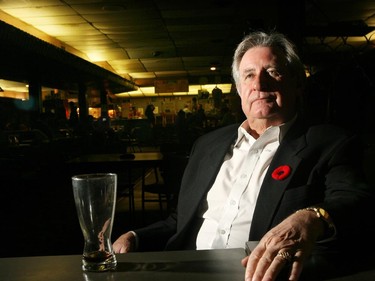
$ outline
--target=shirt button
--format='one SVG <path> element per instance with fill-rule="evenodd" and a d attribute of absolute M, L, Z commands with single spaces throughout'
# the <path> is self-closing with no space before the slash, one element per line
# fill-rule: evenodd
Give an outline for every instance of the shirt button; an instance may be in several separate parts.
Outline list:
<path fill-rule="evenodd" d="M 231 204 L 232 206 L 236 204 L 236 201 L 235 200 L 231 200 L 230 202 L 230 206 Z"/>
<path fill-rule="evenodd" d="M 247 175 L 246 174 L 242 174 L 241 177 L 243 179 L 247 177 Z"/>
<path fill-rule="evenodd" d="M 226 231 L 222 229 L 221 231 L 220 229 L 220 234 L 224 235 L 226 232 Z"/>

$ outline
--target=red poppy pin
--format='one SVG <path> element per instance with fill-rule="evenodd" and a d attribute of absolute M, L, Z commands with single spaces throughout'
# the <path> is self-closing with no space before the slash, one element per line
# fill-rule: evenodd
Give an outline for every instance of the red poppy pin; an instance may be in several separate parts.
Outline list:
<path fill-rule="evenodd" d="M 275 169 L 272 173 L 272 178 L 276 180 L 282 180 L 288 177 L 291 171 L 291 168 L 287 165 L 282 165 Z"/>

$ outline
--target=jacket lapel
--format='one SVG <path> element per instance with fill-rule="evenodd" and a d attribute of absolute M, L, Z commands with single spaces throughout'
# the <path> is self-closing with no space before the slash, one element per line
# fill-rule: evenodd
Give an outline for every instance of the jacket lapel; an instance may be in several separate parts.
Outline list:
<path fill-rule="evenodd" d="M 260 190 L 257 201 L 256 207 L 254 213 L 249 236 L 249 240 L 259 240 L 268 230 L 272 224 L 272 221 L 277 210 L 281 199 L 285 190 L 294 176 L 301 159 L 297 156 L 298 152 L 306 146 L 305 136 L 299 128 L 300 124 L 295 124 L 288 133 L 282 141 L 270 165 Z M 277 168 L 284 165 L 288 165 L 291 169 L 291 174 L 286 178 L 282 180 L 276 180 L 272 178 L 272 172 Z"/>
<path fill-rule="evenodd" d="M 181 190 L 180 196 L 184 196 L 185 198 L 190 197 L 190 199 L 184 200 L 180 200 L 179 208 L 184 211 L 184 222 L 180 223 L 183 225 L 193 217 L 196 210 L 200 208 L 201 201 L 202 201 L 213 183 L 220 168 L 223 160 L 231 144 L 233 143 L 237 136 L 237 127 L 233 126 L 234 130 L 230 130 L 231 137 L 226 137 L 218 136 L 215 138 L 215 142 L 212 142 L 209 147 L 205 147 L 205 151 L 198 151 L 195 153 L 199 154 L 199 157 L 194 157 L 194 161 L 189 161 L 189 165 L 197 167 L 194 177 L 196 182 L 192 182 L 189 178 L 189 189 Z"/>

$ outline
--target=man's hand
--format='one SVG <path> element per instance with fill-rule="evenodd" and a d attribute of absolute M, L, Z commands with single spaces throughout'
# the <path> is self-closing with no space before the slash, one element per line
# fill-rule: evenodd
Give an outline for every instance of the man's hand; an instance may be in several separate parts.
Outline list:
<path fill-rule="evenodd" d="M 136 238 L 133 232 L 127 232 L 119 237 L 113 244 L 113 248 L 115 253 L 126 253 L 131 252 L 136 250 Z"/>
<path fill-rule="evenodd" d="M 276 279 L 281 270 L 287 267 L 290 281 L 297 281 L 302 271 L 304 261 L 309 257 L 318 238 L 324 231 L 324 225 L 314 213 L 307 211 L 301 211 L 290 216 L 265 234 L 249 256 L 245 257 L 241 262 L 244 267 L 246 267 L 245 274 L 245 281 L 271 281 Z"/>

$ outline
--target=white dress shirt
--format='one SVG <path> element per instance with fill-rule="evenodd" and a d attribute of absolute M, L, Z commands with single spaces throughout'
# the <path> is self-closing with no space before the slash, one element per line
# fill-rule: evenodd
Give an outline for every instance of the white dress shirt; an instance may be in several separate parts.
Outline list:
<path fill-rule="evenodd" d="M 203 215 L 204 221 L 197 236 L 196 245 L 198 250 L 204 249 L 243 248 L 248 240 L 250 228 L 258 194 L 262 183 L 271 161 L 280 143 L 281 139 L 285 134 L 287 130 L 295 119 L 285 124 L 278 126 L 270 127 L 257 139 L 253 138 L 245 129 L 245 122 L 238 128 L 238 139 L 229 151 L 226 156 L 214 183 L 207 195 L 206 207 Z"/>

